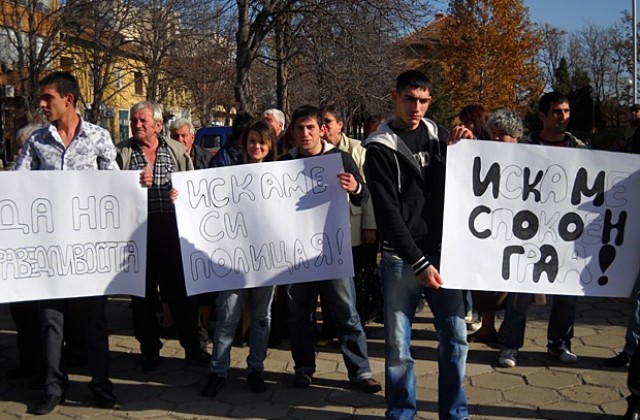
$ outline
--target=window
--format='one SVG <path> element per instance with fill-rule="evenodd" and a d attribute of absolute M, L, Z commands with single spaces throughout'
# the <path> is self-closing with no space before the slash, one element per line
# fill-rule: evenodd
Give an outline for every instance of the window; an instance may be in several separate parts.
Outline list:
<path fill-rule="evenodd" d="M 129 137 L 129 110 L 119 110 L 119 138 L 120 142 L 127 140 Z"/>
<path fill-rule="evenodd" d="M 72 57 L 61 57 L 60 62 L 61 68 L 63 71 L 70 72 L 73 70 L 74 61 Z"/>
<path fill-rule="evenodd" d="M 144 94 L 143 89 L 143 78 L 142 73 L 138 72 L 134 72 L 134 93 L 137 95 L 142 95 Z"/>
<path fill-rule="evenodd" d="M 117 90 L 121 90 L 123 87 L 122 73 L 123 73 L 121 69 L 116 68 L 114 71 L 115 85 Z"/>

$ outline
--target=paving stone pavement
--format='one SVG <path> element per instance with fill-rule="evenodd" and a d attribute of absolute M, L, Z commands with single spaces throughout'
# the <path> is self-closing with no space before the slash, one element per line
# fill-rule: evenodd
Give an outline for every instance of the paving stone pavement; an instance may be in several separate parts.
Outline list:
<path fill-rule="evenodd" d="M 252 394 L 246 385 L 244 371 L 248 348 L 232 348 L 232 365 L 227 383 L 215 400 L 200 397 L 200 389 L 206 383 L 207 368 L 183 365 L 184 354 L 177 340 L 165 340 L 161 355 L 164 360 L 156 372 L 142 373 L 139 367 L 140 351 L 132 333 L 131 312 L 127 297 L 111 297 L 108 306 L 112 379 L 122 406 L 110 411 L 91 407 L 91 394 L 86 385 L 89 379 L 83 368 L 70 369 L 71 386 L 67 394 L 68 401 L 56 409 L 47 419 L 91 418 L 110 419 L 217 419 L 230 418 L 322 420 L 384 418 L 384 394 L 369 395 L 349 386 L 338 346 L 325 347 L 319 354 L 314 385 L 306 390 L 293 387 L 293 366 L 287 342 L 277 349 L 270 349 L 266 363 L 266 378 L 269 388 L 265 394 Z M 565 420 L 618 419 L 626 410 L 626 368 L 603 368 L 603 360 L 616 354 L 623 345 L 625 326 L 632 307 L 630 301 L 598 298 L 580 298 L 573 349 L 580 359 L 576 365 L 567 366 L 546 355 L 546 323 L 550 305 L 531 306 L 525 345 L 519 355 L 517 368 L 502 368 L 497 365 L 497 349 L 478 343 L 471 343 L 467 367 L 466 388 L 472 419 L 560 419 Z M 6 370 L 17 365 L 15 334 L 7 305 L 0 306 L 0 419 L 18 419 L 32 416 L 28 412 L 41 393 L 27 388 L 29 379 L 11 380 L 5 377 Z M 414 327 L 413 348 L 418 378 L 419 419 L 437 419 L 437 385 L 436 342 L 430 313 L 427 308 L 418 314 Z M 384 357 L 382 324 L 371 324 L 366 327 L 369 338 L 369 351 L 372 368 L 378 380 L 384 382 Z"/>

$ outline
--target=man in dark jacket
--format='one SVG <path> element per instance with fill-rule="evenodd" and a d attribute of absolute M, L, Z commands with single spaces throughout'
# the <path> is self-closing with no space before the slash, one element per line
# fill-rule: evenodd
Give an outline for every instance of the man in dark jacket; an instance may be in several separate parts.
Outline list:
<path fill-rule="evenodd" d="M 310 386 L 315 369 L 314 327 L 312 315 L 316 308 L 319 289 L 328 300 L 328 306 L 335 324 L 350 382 L 367 393 L 375 393 L 381 391 L 381 385 L 373 378 L 368 359 L 366 336 L 355 306 L 355 287 L 352 279 L 347 277 L 316 282 L 299 283 L 290 285 L 288 291 L 289 325 L 291 341 L 291 350 L 295 365 L 295 386 L 301 388 Z M 349 198 L 354 205 L 359 205 L 368 198 L 368 190 L 351 156 L 321 139 L 324 131 L 321 109 L 307 105 L 296 109 L 292 116 L 292 125 L 296 146 L 291 149 L 279 160 L 288 160 L 337 153 L 342 157 L 344 171 L 338 175 L 338 180 L 342 188 L 348 192 Z"/>
<path fill-rule="evenodd" d="M 529 137 L 522 139 L 520 143 L 557 147 L 586 148 L 585 144 L 566 131 L 570 120 L 570 104 L 567 97 L 557 92 L 549 92 L 541 97 L 538 107 L 538 116 L 544 125 L 541 131 L 532 132 Z M 553 295 L 552 300 L 552 307 L 547 330 L 547 353 L 566 364 L 575 364 L 579 359 L 571 350 L 571 338 L 573 337 L 577 297 L 568 295 Z M 498 333 L 498 339 L 501 345 L 500 355 L 498 361 L 501 366 L 508 367 L 515 367 L 517 353 L 524 343 L 527 311 L 532 299 L 531 294 L 517 293 L 511 293 L 508 298 L 505 316 Z"/>
<path fill-rule="evenodd" d="M 178 141 L 185 146 L 193 163 L 194 169 L 205 169 L 209 167 L 213 157 L 209 151 L 198 145 L 194 144 L 195 136 L 195 130 L 192 123 L 188 120 L 184 118 L 178 118 L 172 122 L 170 128 L 170 135 L 171 139 Z"/>
<path fill-rule="evenodd" d="M 439 419 L 465 420 L 469 416 L 463 384 L 468 346 L 466 339 L 465 311 L 460 290 L 439 288 L 444 283 L 438 271 L 441 245 L 445 178 L 445 167 L 447 130 L 424 117 L 432 98 L 430 85 L 425 74 L 418 71 L 406 71 L 399 76 L 392 97 L 395 107 L 394 118 L 384 122 L 364 141 L 367 151 L 364 169 L 370 187 L 376 221 L 383 244 L 383 255 L 381 267 L 384 295 L 385 337 L 385 395 L 387 404 L 386 419 L 403 420 L 415 418 L 417 409 L 415 372 L 410 347 L 412 321 L 419 301 L 424 294 L 433 313 L 438 339 L 438 387 Z"/>

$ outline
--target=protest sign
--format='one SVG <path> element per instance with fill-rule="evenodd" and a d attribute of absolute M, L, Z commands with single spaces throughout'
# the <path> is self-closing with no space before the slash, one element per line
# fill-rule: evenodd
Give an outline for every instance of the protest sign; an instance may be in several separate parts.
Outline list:
<path fill-rule="evenodd" d="M 0 172 L 0 302 L 116 294 L 144 295 L 146 251 L 147 191 L 139 185 L 139 173 L 126 171 L 42 171 L 24 172 Z"/>
<path fill-rule="evenodd" d="M 336 174 L 343 171 L 340 153 L 291 161 L 253 164 L 177 173 L 172 175 L 173 186 L 179 191 L 176 210 L 187 291 L 189 295 L 214 291 L 303 282 L 353 276 L 347 192 L 340 188 Z"/>
<path fill-rule="evenodd" d="M 448 148 L 443 248 L 441 273 L 447 288 L 596 296 L 629 296 L 638 274 L 640 261 L 640 197 L 640 156 L 627 154 L 575 149 L 482 141 L 463 141 Z"/>

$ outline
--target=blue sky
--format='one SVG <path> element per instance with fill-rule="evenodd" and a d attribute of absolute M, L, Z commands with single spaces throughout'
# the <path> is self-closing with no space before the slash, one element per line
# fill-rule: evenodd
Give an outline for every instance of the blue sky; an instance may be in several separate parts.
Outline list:
<path fill-rule="evenodd" d="M 566 30 L 574 30 L 589 24 L 593 24 L 599 26 L 608 26 L 619 21 L 624 10 L 631 12 L 633 0 L 524 0 L 525 6 L 529 8 L 530 19 L 534 22 L 539 23 L 548 23 L 554 26 L 560 27 Z M 640 6 L 640 0 L 637 5 Z"/>
<path fill-rule="evenodd" d="M 632 3 L 633 0 L 524 0 L 525 6 L 529 8 L 530 18 L 534 23 L 548 23 L 554 26 L 570 31 L 583 27 L 587 24 L 592 24 L 604 27 L 608 26 L 620 20 L 622 11 L 627 10 L 631 13 Z M 436 8 L 446 12 L 448 4 L 448 0 L 435 0 L 434 4 Z M 638 18 L 640 21 L 640 10 L 638 10 Z M 636 0 L 640 6 L 640 0 Z"/>

